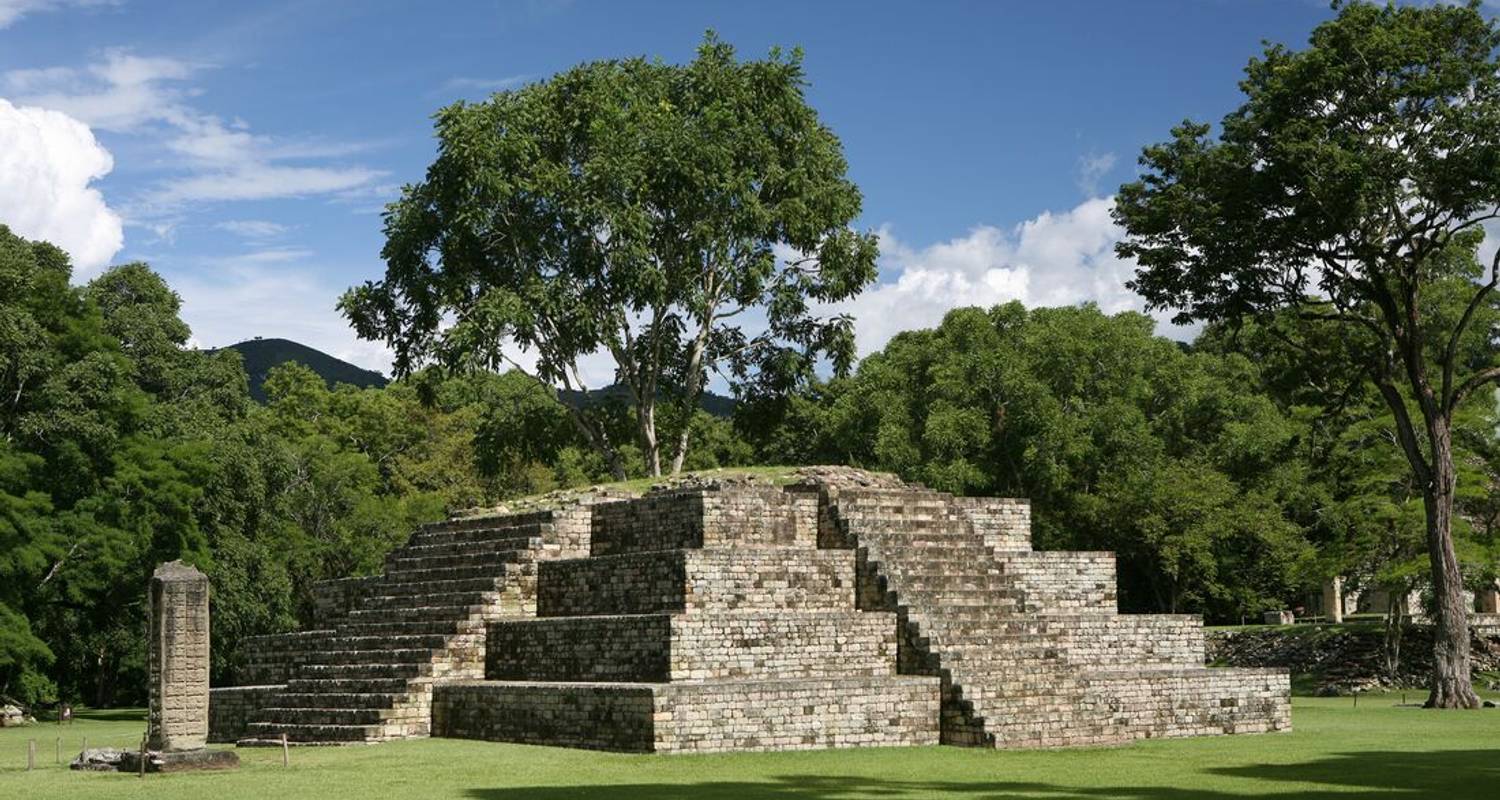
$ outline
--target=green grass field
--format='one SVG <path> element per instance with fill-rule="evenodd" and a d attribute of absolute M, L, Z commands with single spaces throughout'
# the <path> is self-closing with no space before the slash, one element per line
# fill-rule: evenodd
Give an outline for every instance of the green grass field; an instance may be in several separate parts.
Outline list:
<path fill-rule="evenodd" d="M 0 798 L 48 798 L 258 798 L 326 800 L 396 798 L 467 798 L 471 800 L 606 798 L 841 800 L 848 798 L 984 800 L 1079 797 L 1112 800 L 1181 800 L 1269 796 L 1311 798 L 1359 796 L 1463 799 L 1496 797 L 1500 781 L 1500 710 L 1436 712 L 1397 706 L 1400 696 L 1364 696 L 1356 708 L 1350 698 L 1295 698 L 1293 734 L 1142 742 L 1119 748 L 1029 752 L 998 752 L 946 747 L 704 756 L 635 756 L 442 739 L 407 741 L 367 747 L 293 749 L 290 768 L 282 768 L 280 750 L 239 750 L 243 764 L 237 772 L 146 776 L 74 773 L 54 763 L 55 739 L 62 735 L 65 762 L 86 735 L 91 746 L 138 744 L 144 725 L 140 712 L 93 712 L 64 729 L 51 724 L 0 730 Z M 26 740 L 38 740 L 38 769 L 25 772 Z"/>

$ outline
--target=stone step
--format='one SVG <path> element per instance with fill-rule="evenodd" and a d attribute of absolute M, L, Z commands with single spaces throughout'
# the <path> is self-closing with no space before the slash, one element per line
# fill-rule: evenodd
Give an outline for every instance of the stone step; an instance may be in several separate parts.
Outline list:
<path fill-rule="evenodd" d="M 327 650 L 309 655 L 309 661 L 304 669 L 319 665 L 384 665 L 429 664 L 436 654 L 434 648 L 372 648 L 356 650 Z"/>
<path fill-rule="evenodd" d="M 328 691 L 294 692 L 288 691 L 276 695 L 273 707 L 286 708 L 344 708 L 389 709 L 406 699 L 407 692 L 338 692 Z"/>
<path fill-rule="evenodd" d="M 514 561 L 507 564 L 477 564 L 430 568 L 391 569 L 383 575 L 381 594 L 397 594 L 413 590 L 409 588 L 435 585 L 460 587 L 460 582 L 474 581 L 473 585 L 465 582 L 461 586 L 476 586 L 493 585 L 494 581 L 503 580 L 518 563 Z M 478 583 L 489 580 L 490 584 Z"/>
<path fill-rule="evenodd" d="M 554 513 L 549 510 L 486 515 L 439 521 L 420 525 L 415 535 L 422 535 L 480 530 L 499 530 L 530 527 L 546 527 L 554 520 Z"/>
<path fill-rule="evenodd" d="M 434 668 L 430 661 L 418 662 L 379 662 L 352 661 L 343 663 L 309 663 L 299 668 L 294 679 L 371 679 L 392 678 L 409 679 L 431 676 Z"/>
<path fill-rule="evenodd" d="M 251 725 L 259 724 L 282 725 L 286 724 L 303 725 L 327 725 L 350 726 L 381 725 L 386 719 L 386 709 L 374 708 L 275 707 L 268 707 L 258 710 Z"/>
<path fill-rule="evenodd" d="M 359 616 L 368 616 L 372 614 L 388 614 L 407 611 L 426 613 L 428 609 L 443 608 L 442 612 L 432 611 L 433 615 L 457 612 L 451 610 L 483 607 L 500 599 L 500 592 L 498 588 L 483 590 L 436 590 L 428 592 L 375 595 L 367 598 L 359 609 L 349 615 L 351 620 Z"/>
<path fill-rule="evenodd" d="M 383 738 L 383 726 L 379 724 L 345 725 L 331 724 L 307 724 L 252 722 L 246 726 L 247 736 L 239 741 L 239 746 L 280 746 L 280 738 L 283 733 L 290 743 L 351 743 L 377 741 Z"/>
<path fill-rule="evenodd" d="M 370 600 L 389 597 L 423 597 L 435 594 L 443 594 L 477 592 L 494 592 L 499 590 L 499 582 L 503 576 L 491 575 L 483 575 L 476 577 L 423 579 L 402 575 L 389 578 L 383 581 L 376 595 L 371 596 Z"/>
<path fill-rule="evenodd" d="M 337 678 L 292 678 L 286 685 L 286 692 L 297 694 L 362 694 L 366 695 L 406 693 L 415 681 L 422 679 L 419 675 L 409 677 L 359 677 Z"/>
<path fill-rule="evenodd" d="M 378 635 L 342 635 L 331 638 L 325 651 L 335 651 L 441 650 L 457 635 L 421 633 L 420 634 Z"/>
<path fill-rule="evenodd" d="M 431 569 L 440 569 L 444 567 L 477 566 L 481 564 L 506 564 L 526 559 L 543 546 L 540 539 L 500 539 L 504 546 L 492 546 L 489 542 L 467 543 L 461 546 L 451 545 L 434 545 L 435 549 L 419 548 L 414 552 L 409 549 L 399 549 L 386 557 L 386 570 Z"/>
<path fill-rule="evenodd" d="M 404 549 L 409 550 L 436 545 L 494 542 L 498 540 L 512 539 L 520 537 L 545 539 L 550 530 L 550 526 L 536 525 L 525 525 L 512 527 L 485 527 L 463 530 L 451 530 L 420 532 L 411 537 Z"/>
<path fill-rule="evenodd" d="M 499 532 L 489 538 L 477 538 L 465 540 L 438 542 L 427 544 L 408 544 L 393 551 L 387 558 L 414 558 L 460 556 L 493 552 L 503 552 L 529 550 L 539 550 L 545 547 L 544 539 L 539 536 L 516 533 Z"/>
<path fill-rule="evenodd" d="M 484 602 L 447 604 L 443 603 L 417 606 L 385 607 L 378 604 L 352 611 L 348 616 L 348 624 L 363 624 L 369 622 L 418 623 L 442 622 L 455 623 L 463 622 L 484 612 L 486 607 Z M 481 595 L 467 593 L 459 595 L 442 595 L 443 598 L 452 599 L 457 597 L 486 599 Z M 406 600 L 414 599 L 408 596 Z"/>
<path fill-rule="evenodd" d="M 455 616 L 445 616 L 431 619 L 403 620 L 389 620 L 388 615 L 367 615 L 338 625 L 337 633 L 342 636 L 392 636 L 415 635 L 439 635 L 446 636 L 480 634 L 484 629 L 484 621 Z"/>

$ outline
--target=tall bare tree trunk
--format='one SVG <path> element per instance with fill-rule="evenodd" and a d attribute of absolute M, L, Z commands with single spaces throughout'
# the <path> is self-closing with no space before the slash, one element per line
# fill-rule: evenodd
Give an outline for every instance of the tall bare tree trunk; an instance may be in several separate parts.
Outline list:
<path fill-rule="evenodd" d="M 1424 488 L 1424 501 L 1432 585 L 1435 599 L 1434 670 L 1427 708 L 1477 708 L 1481 704 L 1473 689 L 1470 668 L 1470 643 L 1468 611 L 1463 597 L 1461 571 L 1457 560 L 1451 531 L 1456 481 L 1449 426 L 1446 419 L 1430 420 L 1428 427 L 1432 456 L 1431 479 Z"/>

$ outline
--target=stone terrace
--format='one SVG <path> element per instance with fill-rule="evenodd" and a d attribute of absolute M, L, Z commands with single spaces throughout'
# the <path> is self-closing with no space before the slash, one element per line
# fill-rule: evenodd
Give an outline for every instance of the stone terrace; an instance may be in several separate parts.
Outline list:
<path fill-rule="evenodd" d="M 1118 615 L 1112 554 L 1031 551 L 1028 506 L 1024 501 L 952 497 L 882 476 L 839 468 L 809 468 L 792 487 L 738 481 L 688 483 L 633 499 L 590 496 L 555 510 L 489 516 L 425 527 L 388 559 L 385 575 L 320 586 L 318 630 L 262 639 L 244 673 L 248 686 L 213 690 L 211 735 L 218 741 L 336 743 L 434 735 L 630 751 L 677 752 L 942 743 L 1002 747 L 1112 744 L 1139 738 L 1289 730 L 1289 679 L 1280 671 L 1204 669 L 1202 622 L 1196 617 Z"/>

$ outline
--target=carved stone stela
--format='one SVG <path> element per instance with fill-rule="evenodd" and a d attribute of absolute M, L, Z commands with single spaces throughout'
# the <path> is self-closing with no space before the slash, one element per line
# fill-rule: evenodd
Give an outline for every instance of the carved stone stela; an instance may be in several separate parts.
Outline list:
<path fill-rule="evenodd" d="M 208 733 L 209 663 L 209 583 L 207 577 L 196 569 L 179 561 L 162 564 L 154 573 L 150 585 L 150 616 L 149 669 L 150 691 L 148 748 L 162 751 L 199 749 L 206 745 Z"/>

